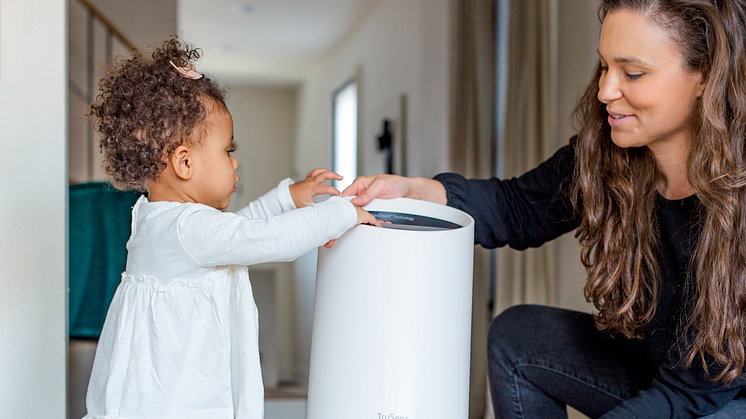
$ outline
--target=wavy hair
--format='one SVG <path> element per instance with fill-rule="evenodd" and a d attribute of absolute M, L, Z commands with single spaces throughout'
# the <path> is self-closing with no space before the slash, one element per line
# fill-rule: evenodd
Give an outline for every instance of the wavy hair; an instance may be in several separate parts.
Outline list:
<path fill-rule="evenodd" d="M 599 10 L 601 21 L 609 13 L 624 9 L 641 13 L 667 32 L 682 55 L 685 69 L 702 72 L 706 85 L 702 97 L 695 102 L 690 118 L 692 139 L 687 158 L 687 177 L 701 204 L 700 219 L 701 233 L 688 269 L 692 282 L 686 306 L 689 316 L 684 328 L 685 367 L 699 361 L 713 380 L 729 384 L 744 372 L 746 325 L 746 44 L 746 10 L 743 2 L 736 0 L 603 0 Z M 655 313 L 660 280 L 657 253 L 656 186 L 661 177 L 652 154 L 645 148 L 621 148 L 612 143 L 605 105 L 597 99 L 601 69 L 600 64 L 572 114 L 579 134 L 570 142 L 576 153 L 576 170 L 572 198 L 582 221 L 576 233 L 582 245 L 581 259 L 588 273 L 585 296 L 597 309 L 596 322 L 599 329 L 615 332 L 629 338 L 639 338 Z"/>
<path fill-rule="evenodd" d="M 88 115 L 93 117 L 95 129 L 102 134 L 100 148 L 104 156 L 103 167 L 113 185 L 119 189 L 145 191 L 148 184 L 158 179 L 161 172 L 167 167 L 166 158 L 180 145 L 185 142 L 191 144 L 198 141 L 203 133 L 206 114 L 206 100 L 214 103 L 221 109 L 227 109 L 225 103 L 225 91 L 214 81 L 206 77 L 195 79 L 181 76 L 170 62 L 179 67 L 187 67 L 198 59 L 202 52 L 180 42 L 176 36 L 152 51 L 150 58 L 137 49 L 129 59 L 118 58 L 106 67 L 104 76 L 99 83 L 100 92 L 95 102 L 89 106 Z"/>

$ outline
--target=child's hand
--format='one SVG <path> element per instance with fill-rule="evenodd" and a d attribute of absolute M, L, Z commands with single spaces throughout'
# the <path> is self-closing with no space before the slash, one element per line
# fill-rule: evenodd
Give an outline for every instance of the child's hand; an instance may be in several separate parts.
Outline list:
<path fill-rule="evenodd" d="M 382 225 L 381 221 L 377 219 L 372 215 L 361 207 L 355 206 L 357 213 L 358 217 L 356 225 L 365 224 L 374 226 L 381 227 Z"/>
<path fill-rule="evenodd" d="M 324 181 L 333 179 L 336 180 L 341 180 L 342 176 L 323 168 L 316 168 L 307 174 L 306 178 L 302 181 L 293 184 L 289 186 L 290 193 L 297 208 L 301 208 L 313 203 L 313 197 L 317 195 L 328 194 L 337 196 L 341 193 L 332 186 L 323 184 Z"/>
<path fill-rule="evenodd" d="M 361 207 L 355 206 L 357 213 L 358 217 L 356 225 L 365 224 L 380 227 L 382 227 L 382 222 L 376 218 L 368 212 Z M 330 240 L 323 246 L 326 248 L 332 248 L 336 240 Z"/>

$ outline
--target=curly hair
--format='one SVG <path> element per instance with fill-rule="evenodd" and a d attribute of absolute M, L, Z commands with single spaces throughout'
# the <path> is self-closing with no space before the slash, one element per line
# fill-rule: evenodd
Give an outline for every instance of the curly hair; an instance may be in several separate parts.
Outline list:
<path fill-rule="evenodd" d="M 200 57 L 201 51 L 180 42 L 177 37 L 173 37 L 154 50 L 148 58 L 142 51 L 136 50 L 130 59 L 119 58 L 107 66 L 104 76 L 99 83 L 100 94 L 89 108 L 88 115 L 93 117 L 95 129 L 103 135 L 99 144 L 104 157 L 103 167 L 113 185 L 119 189 L 145 191 L 148 184 L 156 180 L 167 166 L 166 159 L 182 143 L 192 144 L 199 141 L 207 113 L 206 104 L 210 102 L 225 110 L 225 91 L 214 81 L 206 77 L 195 79 L 181 76 L 170 62 L 179 67 L 189 66 Z"/>
<path fill-rule="evenodd" d="M 601 21 L 609 13 L 623 9 L 637 11 L 667 31 L 683 56 L 683 64 L 688 70 L 701 72 L 707 83 L 702 96 L 691 111 L 691 141 L 687 159 L 687 177 L 701 204 L 700 224 L 701 232 L 689 268 L 693 282 L 686 302 L 689 315 L 682 338 L 687 347 L 685 366 L 699 360 L 709 374 L 708 366 L 717 365 L 717 373 L 713 380 L 728 384 L 743 374 L 746 361 L 746 172 L 746 41 L 746 8 L 740 0 L 604 0 L 598 10 Z M 655 314 L 660 279 L 657 255 L 656 185 L 661 176 L 654 159 L 646 148 L 619 148 L 612 143 L 605 107 L 598 99 L 601 65 L 575 108 L 574 119 L 580 133 L 570 142 L 576 153 L 576 169 L 573 199 L 575 207 L 581 216 L 581 224 L 576 233 L 582 248 L 581 259 L 588 273 L 585 295 L 597 308 L 596 322 L 599 329 L 613 331 L 630 338 L 641 337 L 643 328 Z"/>

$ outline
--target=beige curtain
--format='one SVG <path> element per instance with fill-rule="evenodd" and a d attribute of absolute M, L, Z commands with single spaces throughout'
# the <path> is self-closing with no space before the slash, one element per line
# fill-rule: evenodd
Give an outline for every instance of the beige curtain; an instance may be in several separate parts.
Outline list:
<path fill-rule="evenodd" d="M 557 129 L 556 112 L 557 107 L 556 82 L 557 66 L 556 27 L 557 17 L 556 0 L 515 0 L 510 3 L 507 91 L 504 135 L 503 176 L 507 178 L 520 175 L 533 168 L 553 154 L 556 149 L 556 133 Z M 517 251 L 507 248 L 500 249 L 498 253 L 498 276 L 496 291 L 496 314 L 513 305 L 525 303 L 554 304 L 556 299 L 555 268 L 555 243 L 548 243 L 540 248 Z"/>
<path fill-rule="evenodd" d="M 484 178 L 492 176 L 494 172 L 493 156 L 494 96 L 494 51 L 493 0 L 453 0 L 453 53 L 452 72 L 450 154 L 450 170 L 470 178 Z M 475 251 L 472 332 L 472 352 L 469 419 L 480 419 L 484 417 L 487 399 L 486 358 L 487 336 L 491 315 L 488 305 L 488 286 L 490 253 L 478 246 Z"/>
<path fill-rule="evenodd" d="M 502 138 L 502 178 L 518 176 L 533 168 L 550 156 L 556 150 L 557 114 L 556 76 L 557 72 L 557 7 L 556 0 L 503 0 L 509 3 L 509 11 L 507 35 L 507 69 L 503 133 L 498 133 Z M 494 316 L 513 305 L 524 303 L 554 304 L 556 299 L 555 262 L 555 244 L 551 241 L 540 248 L 518 251 L 508 248 L 499 248 L 497 256 L 497 276 L 494 299 Z M 488 398 L 485 419 L 494 419 L 491 402 Z"/>

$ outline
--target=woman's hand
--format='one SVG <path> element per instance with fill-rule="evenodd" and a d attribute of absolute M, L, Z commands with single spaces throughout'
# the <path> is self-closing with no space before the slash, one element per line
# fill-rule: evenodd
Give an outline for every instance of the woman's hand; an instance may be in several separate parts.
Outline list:
<path fill-rule="evenodd" d="M 307 174 L 306 178 L 302 181 L 293 184 L 289 186 L 290 193 L 297 208 L 301 208 L 313 203 L 313 197 L 318 195 L 327 194 L 336 196 L 340 195 L 339 191 L 335 188 L 329 185 L 322 183 L 328 180 L 341 180 L 342 176 L 323 168 L 316 168 Z"/>
<path fill-rule="evenodd" d="M 355 205 L 364 206 L 377 198 L 387 199 L 401 197 L 406 197 L 415 199 L 419 199 L 442 204 L 447 204 L 446 192 L 444 186 L 439 182 L 435 180 L 421 177 L 413 177 L 411 178 L 393 175 L 380 174 L 378 175 L 358 177 L 351 185 L 342 192 L 342 196 L 351 196 L 358 195 L 350 201 Z"/>

